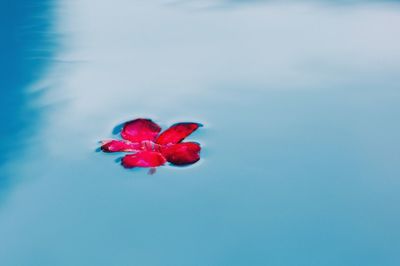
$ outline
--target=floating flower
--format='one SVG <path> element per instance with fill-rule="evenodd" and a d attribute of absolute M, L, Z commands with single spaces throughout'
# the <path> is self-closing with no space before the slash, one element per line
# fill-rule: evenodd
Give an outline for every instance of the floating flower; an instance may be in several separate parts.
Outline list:
<path fill-rule="evenodd" d="M 200 152 L 201 148 L 199 144 L 195 142 L 182 142 L 184 139 L 201 126 L 200 124 L 188 122 L 175 124 L 160 134 L 162 128 L 149 119 L 139 118 L 125 123 L 120 133 L 123 140 L 106 140 L 102 142 L 101 150 L 108 153 L 117 152 L 130 152 L 122 158 L 121 164 L 127 168 L 141 167 L 148 168 L 152 168 L 164 165 L 167 162 L 179 166 L 192 164 L 196 162 L 200 159 Z"/>

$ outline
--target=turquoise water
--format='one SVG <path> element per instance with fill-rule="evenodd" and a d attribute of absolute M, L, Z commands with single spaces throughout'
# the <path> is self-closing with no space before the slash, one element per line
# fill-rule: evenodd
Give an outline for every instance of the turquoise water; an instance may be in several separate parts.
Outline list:
<path fill-rule="evenodd" d="M 394 2 L 355 1 L 350 5 L 337 2 L 211 1 L 74 1 L 60 0 L 46 5 L 46 9 L 32 11 L 33 22 L 19 19 L 19 30 L 33 31 L 38 40 L 31 40 L 32 47 L 16 47 L 10 44 L 7 49 L 21 50 L 20 65 L 35 61 L 20 73 L 26 80 L 23 84 L 8 82 L 13 92 L 1 91 L 16 103 L 2 106 L 2 114 L 10 115 L 15 124 L 4 124 L 4 158 L 1 170 L 0 236 L 0 265 L 268 265 L 397 266 L 400 262 L 399 204 L 400 200 L 399 138 L 400 92 L 400 7 Z M 202 143 L 202 161 L 188 168 L 162 167 L 152 176 L 141 170 L 128 171 L 114 161 L 120 156 L 95 152 L 99 140 L 113 137 L 112 131 L 115 125 L 137 117 L 150 117 L 165 128 L 175 122 L 194 121 L 205 125 L 189 138 Z"/>

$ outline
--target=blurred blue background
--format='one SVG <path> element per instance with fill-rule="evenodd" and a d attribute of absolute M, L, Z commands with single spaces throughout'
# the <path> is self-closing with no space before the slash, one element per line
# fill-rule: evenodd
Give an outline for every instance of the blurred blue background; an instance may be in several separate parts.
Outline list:
<path fill-rule="evenodd" d="M 38 96 L 34 94 L 27 94 L 25 88 L 36 79 L 39 79 L 49 61 L 55 46 L 55 40 L 49 37 L 49 29 L 51 22 L 50 1 L 42 1 L 35 3 L 31 1 L 20 0 L 16 1 L 4 0 L 0 2 L 0 27 L 2 35 L 0 43 L 1 58 L 0 63 L 0 105 L 1 107 L 0 118 L 2 122 L 0 129 L 0 148 L 2 152 L 0 155 L 0 191 L 7 186 L 8 181 L 5 175 L 3 166 L 12 156 L 14 151 L 23 149 L 24 139 L 33 133 L 33 127 L 38 118 L 38 110 L 29 105 L 29 101 Z"/>
<path fill-rule="evenodd" d="M 397 1 L 134 1 L 125 0 L 105 1 L 85 0 L 29 1 L 1 1 L 1 95 L 0 236 L 0 265 L 268 265 L 397 266 L 400 262 L 400 212 L 399 126 L 400 102 L 400 10 Z M 195 121 L 205 125 L 189 138 L 202 143 L 202 161 L 190 167 L 160 167 L 155 175 L 148 175 L 146 169 L 126 170 L 114 161 L 121 155 L 95 153 L 99 140 L 113 138 L 112 129 L 120 123 L 138 117 L 152 118 L 164 128 L 176 122 Z"/>

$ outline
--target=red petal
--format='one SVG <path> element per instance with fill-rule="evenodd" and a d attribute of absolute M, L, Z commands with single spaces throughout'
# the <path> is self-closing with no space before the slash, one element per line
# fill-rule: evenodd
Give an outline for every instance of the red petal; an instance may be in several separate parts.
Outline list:
<path fill-rule="evenodd" d="M 164 155 L 168 162 L 169 162 L 176 165 L 185 165 L 192 164 L 198 161 L 200 158 L 199 151 L 200 153 L 201 148 L 199 144 L 194 142 L 185 142 L 169 146 L 166 146 L 162 148 L 162 154 Z"/>
<path fill-rule="evenodd" d="M 103 145 L 100 147 L 102 151 L 107 152 L 130 152 L 138 150 L 141 148 L 141 145 L 137 143 L 131 143 L 126 141 L 120 140 L 113 140 L 109 141 L 103 141 Z"/>
<path fill-rule="evenodd" d="M 195 123 L 177 123 L 169 128 L 160 135 L 156 141 L 157 143 L 162 145 L 171 144 L 175 144 L 180 142 L 185 138 L 188 136 L 197 129 L 200 125 L 201 124 Z"/>
<path fill-rule="evenodd" d="M 165 164 L 166 160 L 161 153 L 157 152 L 146 151 L 142 151 L 137 153 L 127 155 L 122 158 L 122 165 L 127 168 L 140 167 L 156 167 Z"/>
<path fill-rule="evenodd" d="M 154 141 L 157 136 L 161 130 L 161 128 L 155 123 L 152 120 L 148 119 L 137 119 L 125 123 L 125 124 L 121 132 L 121 137 L 132 142 L 140 142 L 145 140 L 149 140 Z"/>

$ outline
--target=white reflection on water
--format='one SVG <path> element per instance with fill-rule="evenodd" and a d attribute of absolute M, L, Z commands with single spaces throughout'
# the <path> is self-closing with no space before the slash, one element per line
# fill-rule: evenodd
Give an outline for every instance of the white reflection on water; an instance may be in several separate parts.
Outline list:
<path fill-rule="evenodd" d="M 121 0 L 111 2 L 87 0 L 83 1 L 60 1 L 56 31 L 62 36 L 62 47 L 53 68 L 33 89 L 50 88 L 41 104 L 51 106 L 44 112 L 45 122 L 24 156 L 9 164 L 19 181 L 0 211 L 0 258 L 8 265 L 342 265 L 398 265 L 400 258 L 396 251 L 400 243 L 397 227 L 400 217 L 397 211 L 399 180 L 398 158 L 400 126 L 396 123 L 399 112 L 400 27 L 400 11 L 392 5 L 361 5 L 350 8 L 337 8 L 309 3 L 269 4 L 223 9 L 197 9 L 193 5 Z M 206 125 L 190 138 L 203 144 L 204 150 L 202 163 L 188 168 L 161 168 L 156 175 L 149 177 L 145 171 L 126 171 L 114 162 L 115 157 L 94 152 L 98 140 L 110 137 L 112 128 L 121 122 L 139 116 L 152 117 L 164 127 L 178 121 L 195 121 Z"/>

